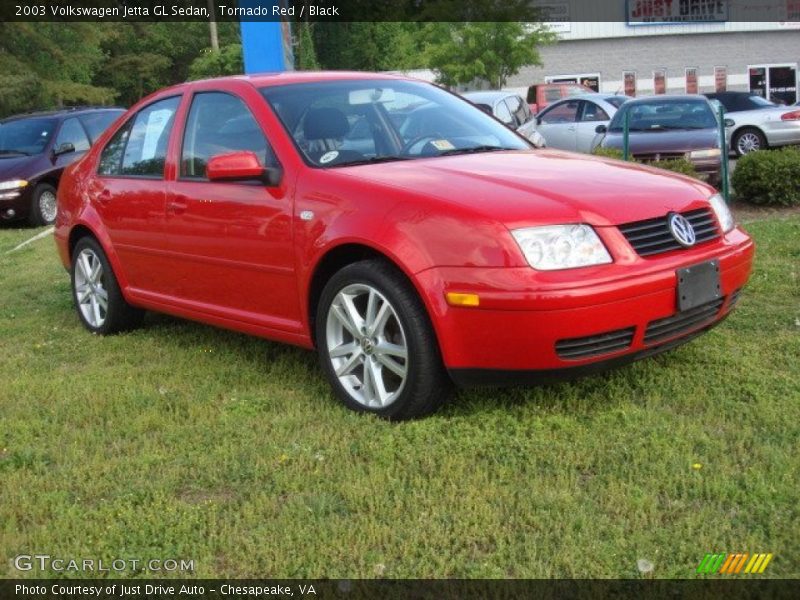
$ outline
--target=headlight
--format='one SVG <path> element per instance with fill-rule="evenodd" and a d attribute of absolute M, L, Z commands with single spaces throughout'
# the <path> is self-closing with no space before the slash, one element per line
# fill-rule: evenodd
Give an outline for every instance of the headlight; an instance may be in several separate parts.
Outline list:
<path fill-rule="evenodd" d="M 709 198 L 709 202 L 724 233 L 727 233 L 735 227 L 735 221 L 733 216 L 724 199 L 718 193 Z"/>
<path fill-rule="evenodd" d="M 715 149 L 697 150 L 689 152 L 689 157 L 693 159 L 713 158 L 721 156 L 720 148 L 713 148 Z"/>
<path fill-rule="evenodd" d="M 20 180 L 9 180 L 0 182 L 0 190 L 13 190 L 27 186 L 28 182 L 25 180 Z"/>
<path fill-rule="evenodd" d="M 540 270 L 557 270 L 612 263 L 612 259 L 605 247 L 593 229 L 586 224 L 575 224 L 522 228 L 511 232 L 531 267 Z"/>

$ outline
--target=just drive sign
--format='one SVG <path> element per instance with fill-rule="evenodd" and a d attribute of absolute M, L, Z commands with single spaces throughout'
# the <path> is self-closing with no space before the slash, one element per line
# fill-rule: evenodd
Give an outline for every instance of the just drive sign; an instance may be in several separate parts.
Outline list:
<path fill-rule="evenodd" d="M 629 25 L 638 25 L 660 23 L 724 22 L 728 20 L 728 0 L 627 0 L 627 21 Z"/>

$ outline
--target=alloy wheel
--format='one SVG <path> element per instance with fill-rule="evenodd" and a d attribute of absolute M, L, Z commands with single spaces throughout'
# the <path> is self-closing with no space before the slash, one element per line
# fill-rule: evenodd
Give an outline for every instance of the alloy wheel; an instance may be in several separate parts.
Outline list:
<path fill-rule="evenodd" d="M 372 286 L 360 283 L 346 286 L 335 297 L 328 310 L 326 329 L 327 352 L 334 372 L 342 386 L 355 401 L 368 408 L 383 408 L 393 403 L 402 393 L 408 377 L 408 346 L 402 325 L 394 308 L 385 296 Z"/>
<path fill-rule="evenodd" d="M 39 208 L 42 221 L 46 223 L 51 223 L 55 221 L 57 214 L 57 201 L 56 196 L 53 192 L 46 190 L 39 195 Z"/>
<path fill-rule="evenodd" d="M 761 141 L 758 135 L 752 132 L 746 132 L 741 135 L 738 140 L 737 145 L 740 154 L 747 154 L 751 152 L 759 150 L 761 147 Z"/>
<path fill-rule="evenodd" d="M 101 260 L 93 250 L 85 247 L 78 256 L 75 265 L 75 291 L 77 304 L 85 321 L 94 329 L 102 327 L 106 319 L 108 308 L 108 293 L 103 282 L 104 271 Z"/>

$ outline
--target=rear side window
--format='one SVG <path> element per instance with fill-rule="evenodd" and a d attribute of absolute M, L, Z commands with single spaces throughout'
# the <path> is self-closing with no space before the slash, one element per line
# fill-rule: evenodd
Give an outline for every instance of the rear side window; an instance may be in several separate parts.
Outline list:
<path fill-rule="evenodd" d="M 83 128 L 78 119 L 73 117 L 65 120 L 62 124 L 56 139 L 54 147 L 56 149 L 60 148 L 63 144 L 72 144 L 76 152 L 84 152 L 88 150 L 90 146 L 89 140 Z"/>
<path fill-rule="evenodd" d="M 79 118 L 89 135 L 91 142 L 96 141 L 100 136 L 116 119 L 122 115 L 124 111 L 97 111 L 99 112 L 88 113 L 80 116 Z"/>
<path fill-rule="evenodd" d="M 203 92 L 194 96 L 187 120 L 184 136 L 181 160 L 181 176 L 191 178 L 206 178 L 206 165 L 210 158 L 222 154 L 240 151 L 253 151 L 264 166 L 275 166 L 276 162 L 272 152 L 262 131 L 251 112 L 242 100 L 230 94 L 221 92 Z"/>
<path fill-rule="evenodd" d="M 153 103 L 140 111 L 113 136 L 101 153 L 98 169 L 100 175 L 163 177 L 169 135 L 173 125 L 176 111 L 181 97 L 172 97 Z"/>
<path fill-rule="evenodd" d="M 163 175 L 169 137 L 174 121 L 174 116 L 179 104 L 179 97 L 173 97 L 152 104 L 140 111 L 134 119 L 122 159 L 121 175 L 162 177 Z"/>

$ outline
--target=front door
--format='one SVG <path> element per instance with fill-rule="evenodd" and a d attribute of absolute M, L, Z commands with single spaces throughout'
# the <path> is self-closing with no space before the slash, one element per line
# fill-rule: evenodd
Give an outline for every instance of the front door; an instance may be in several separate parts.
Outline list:
<path fill-rule="evenodd" d="M 548 108 L 539 118 L 538 132 L 544 137 L 548 147 L 558 149 L 572 151 L 576 151 L 577 120 L 580 101 L 576 100 L 567 100 L 556 104 Z"/>
<path fill-rule="evenodd" d="M 294 332 L 300 330 L 300 314 L 292 248 L 292 209 L 287 176 L 279 187 L 268 187 L 261 181 L 226 182 L 207 180 L 206 165 L 211 157 L 237 151 L 253 151 L 265 166 L 279 166 L 264 132 L 242 97 L 227 92 L 206 91 L 194 93 L 183 130 L 178 175 L 168 188 L 166 227 L 169 249 L 173 259 L 173 300 L 188 309 L 283 331 Z"/>

